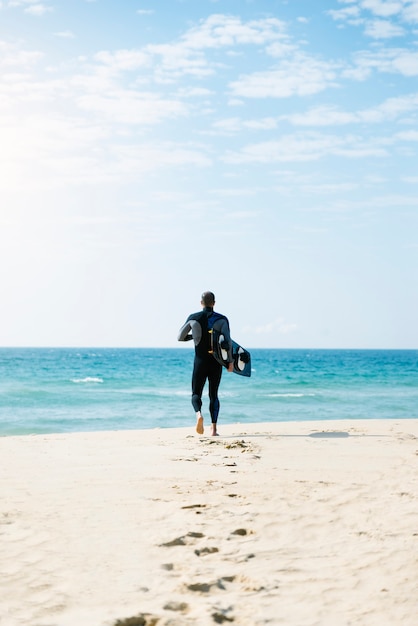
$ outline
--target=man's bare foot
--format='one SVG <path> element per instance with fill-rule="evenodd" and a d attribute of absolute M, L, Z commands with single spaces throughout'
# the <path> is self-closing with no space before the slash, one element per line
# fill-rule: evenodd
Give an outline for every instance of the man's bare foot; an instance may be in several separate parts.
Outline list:
<path fill-rule="evenodd" d="M 196 431 L 199 435 L 203 435 L 204 433 L 204 422 L 203 417 L 200 411 L 196 413 L 196 420 L 197 418 L 196 427 Z"/>
<path fill-rule="evenodd" d="M 218 431 L 217 433 L 217 428 L 216 424 L 212 424 L 212 429 L 211 436 L 219 436 Z"/>

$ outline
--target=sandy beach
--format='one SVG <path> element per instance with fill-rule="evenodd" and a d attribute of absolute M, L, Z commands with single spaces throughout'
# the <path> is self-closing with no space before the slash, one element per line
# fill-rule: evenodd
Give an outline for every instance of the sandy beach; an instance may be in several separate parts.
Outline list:
<path fill-rule="evenodd" d="M 0 565 L 1 571 L 0 626 L 165 626 L 231 624 L 238 626 L 273 624 L 292 626 L 416 626 L 418 613 L 418 420 L 352 421 L 221 425 L 221 437 L 198 436 L 191 428 L 5 437 L 0 440 L 1 485 L 0 534 Z"/>

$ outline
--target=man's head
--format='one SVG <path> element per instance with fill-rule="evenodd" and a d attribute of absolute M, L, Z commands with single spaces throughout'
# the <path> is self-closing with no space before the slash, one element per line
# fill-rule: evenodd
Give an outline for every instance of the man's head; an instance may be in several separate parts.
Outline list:
<path fill-rule="evenodd" d="M 214 307 L 215 301 L 215 296 L 212 292 L 208 291 L 207 291 L 202 294 L 201 298 L 201 302 L 202 306 L 209 307 Z"/>

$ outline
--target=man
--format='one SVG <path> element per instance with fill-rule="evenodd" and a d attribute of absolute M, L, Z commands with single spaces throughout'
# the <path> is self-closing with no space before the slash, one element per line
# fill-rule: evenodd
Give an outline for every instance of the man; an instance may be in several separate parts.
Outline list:
<path fill-rule="evenodd" d="M 196 432 L 200 435 L 204 433 L 204 420 L 202 414 L 202 393 L 207 379 L 209 383 L 209 409 L 211 417 L 212 427 L 211 432 L 212 436 L 218 436 L 217 423 L 220 405 L 218 397 L 218 391 L 222 374 L 222 365 L 216 361 L 210 352 L 211 348 L 209 331 L 213 328 L 221 333 L 225 339 L 225 348 L 227 352 L 228 371 L 233 372 L 232 342 L 230 336 L 229 323 L 226 317 L 214 311 L 215 295 L 208 291 L 203 293 L 201 299 L 202 311 L 190 315 L 180 330 L 178 336 L 178 341 L 187 341 L 193 339 L 195 346 L 195 355 L 192 379 L 192 404 L 196 414 Z"/>

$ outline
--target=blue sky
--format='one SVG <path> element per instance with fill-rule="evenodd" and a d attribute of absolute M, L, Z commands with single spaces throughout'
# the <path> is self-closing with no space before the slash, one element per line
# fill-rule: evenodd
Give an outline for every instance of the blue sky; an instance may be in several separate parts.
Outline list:
<path fill-rule="evenodd" d="M 0 346 L 176 346 L 177 331 L 189 313 L 198 309 L 202 290 L 214 290 L 218 309 L 229 317 L 234 338 L 247 347 L 321 348 L 418 348 L 418 123 L 418 0 L 124 0 L 44 0 L 4 0 L 0 2 L 0 279 L 1 289 Z"/>

